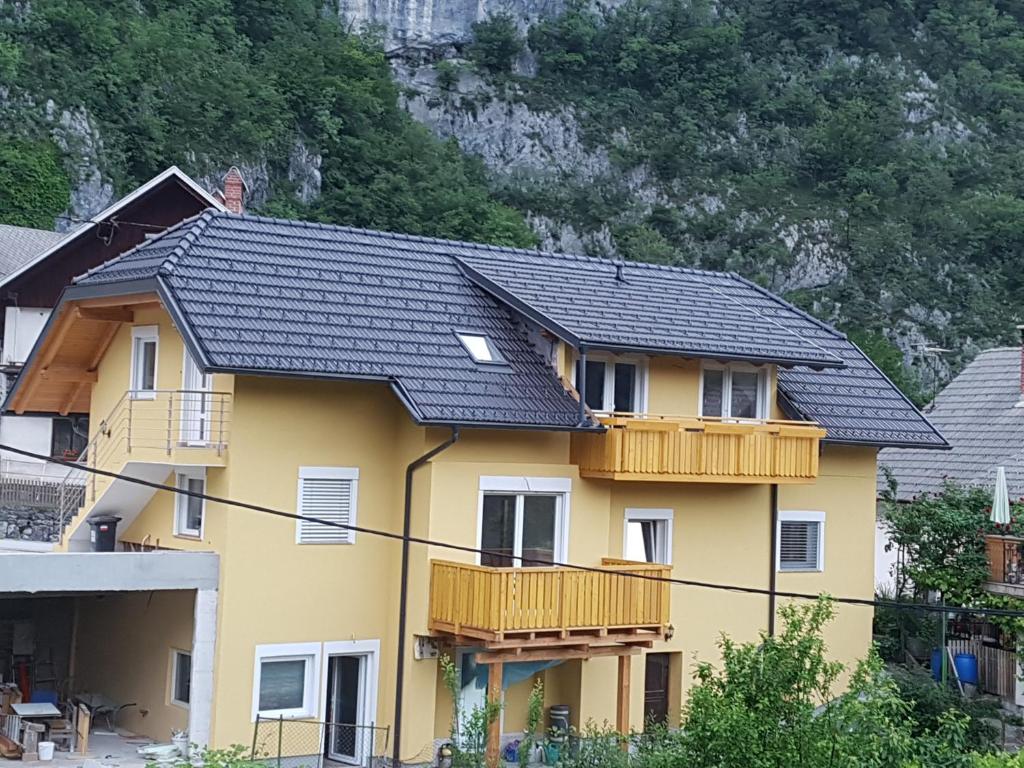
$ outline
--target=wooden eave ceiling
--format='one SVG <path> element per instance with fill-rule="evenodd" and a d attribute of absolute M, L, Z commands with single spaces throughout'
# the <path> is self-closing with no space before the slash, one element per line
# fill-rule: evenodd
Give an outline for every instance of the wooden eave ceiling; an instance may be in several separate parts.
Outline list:
<path fill-rule="evenodd" d="M 132 324 L 135 310 L 159 306 L 157 294 L 150 293 L 77 300 L 64 303 L 34 357 L 19 375 L 19 387 L 9 407 L 16 413 L 37 412 L 66 414 L 71 413 L 87 413 L 90 409 L 91 385 L 97 381 L 97 368 L 123 322 Z"/>

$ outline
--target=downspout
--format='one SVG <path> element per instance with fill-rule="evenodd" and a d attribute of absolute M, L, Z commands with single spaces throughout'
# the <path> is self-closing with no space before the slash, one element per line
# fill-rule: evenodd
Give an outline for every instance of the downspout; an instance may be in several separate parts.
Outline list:
<path fill-rule="evenodd" d="M 444 442 L 409 463 L 406 469 L 404 499 L 402 552 L 401 565 L 397 654 L 392 764 L 393 768 L 398 768 L 401 764 L 400 750 L 401 746 L 402 712 L 404 689 L 404 675 L 406 644 L 408 581 L 411 527 L 413 474 L 416 470 L 456 442 L 460 437 L 459 427 L 453 425 L 451 436 Z"/>
<path fill-rule="evenodd" d="M 586 374 L 587 357 L 586 352 L 586 347 L 581 345 L 579 348 L 579 364 L 577 376 L 576 388 L 579 395 L 579 426 L 586 426 L 588 421 L 586 415 L 586 397 L 587 393 L 586 384 L 587 379 Z"/>
<path fill-rule="evenodd" d="M 770 517 L 771 521 L 770 540 L 770 562 L 768 608 L 768 634 L 771 638 L 775 635 L 776 601 L 777 558 L 778 540 L 778 484 L 770 484 Z"/>

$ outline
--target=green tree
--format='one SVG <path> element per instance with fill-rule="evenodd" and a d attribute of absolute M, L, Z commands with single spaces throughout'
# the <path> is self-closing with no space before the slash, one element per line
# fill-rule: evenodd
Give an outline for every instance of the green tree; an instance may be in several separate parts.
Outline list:
<path fill-rule="evenodd" d="M 468 49 L 469 58 L 484 70 L 494 74 L 507 73 L 511 68 L 515 58 L 521 54 L 525 46 L 525 41 L 512 16 L 506 13 L 498 13 L 473 25 L 473 41 Z"/>
<path fill-rule="evenodd" d="M 52 142 L 5 135 L 0 137 L 0 223 L 43 229 L 53 229 L 55 217 L 67 208 L 70 195 L 70 184 L 63 167 L 59 150 Z"/>

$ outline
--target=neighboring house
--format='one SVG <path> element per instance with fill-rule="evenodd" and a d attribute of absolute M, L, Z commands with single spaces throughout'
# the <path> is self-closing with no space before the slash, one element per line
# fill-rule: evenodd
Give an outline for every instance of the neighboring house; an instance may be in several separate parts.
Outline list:
<path fill-rule="evenodd" d="M 939 454 L 916 450 L 899 451 L 885 450 L 879 454 L 879 494 L 888 489 L 888 472 L 897 484 L 897 499 L 906 501 L 925 493 L 939 493 L 947 481 L 994 490 L 997 467 L 1004 467 L 1010 499 L 1024 498 L 1024 347 L 1007 347 L 983 351 L 939 394 L 927 412 L 929 418 L 949 441 L 952 450 Z M 1011 577 L 1024 583 L 1024 575 L 1015 560 L 1004 570 L 1001 562 L 994 565 L 994 584 Z M 891 558 L 893 553 L 880 552 L 876 557 L 881 561 Z M 1002 545 L 993 550 L 1002 559 Z M 1024 585 L 1018 592 L 1024 596 Z"/>
<path fill-rule="evenodd" d="M 721 632 L 749 641 L 775 621 L 773 597 L 631 578 L 630 573 L 791 592 L 871 598 L 876 453 L 880 447 L 943 448 L 944 439 L 845 336 L 737 275 L 526 251 L 210 211 L 81 277 L 65 293 L 4 407 L 15 413 L 64 408 L 90 414 L 89 466 L 292 513 L 429 539 L 409 546 L 406 627 L 401 638 L 402 544 L 391 539 L 266 514 L 106 477 L 88 476 L 85 503 L 65 531 L 61 552 L 0 558 L 0 590 L 55 593 L 76 604 L 74 690 L 101 690 L 118 701 L 136 703 L 119 718 L 124 727 L 159 738 L 187 725 L 193 743 L 252 744 L 256 718 L 274 718 L 272 742 L 293 751 L 305 732 L 307 753 L 363 765 L 381 749 L 365 736 L 370 726 L 403 726 L 394 742 L 403 761 L 430 763 L 449 728 L 451 705 L 440 676 L 437 648 L 455 659 L 463 705 L 481 703 L 489 686 L 506 704 L 491 736 L 521 732 L 532 679 L 543 678 L 546 705 L 568 705 L 572 724 L 608 721 L 628 730 L 650 719 L 676 721 L 696 659 L 715 661 Z M 826 636 L 833 656 L 850 664 L 870 647 L 872 611 L 840 605 Z M 100 515 L 118 516 L 117 553 L 87 553 Z M 532 560 L 580 563 L 598 571 L 528 567 Z M 346 723 L 322 734 L 304 720 Z M 482 555 L 447 548 L 442 543 L 486 550 Z M 404 694 L 397 714 L 394 695 L 400 679 Z M 104 598 L 66 596 L 102 589 Z"/>
<path fill-rule="evenodd" d="M 144 239 L 210 207 L 223 207 L 205 189 L 173 166 L 66 234 L 0 225 L 0 328 L 3 334 L 2 380 L 5 390 L 23 366 L 62 290 L 69 286 L 74 276 L 105 262 L 141 243 Z M 86 413 L 76 413 L 69 402 L 53 402 L 46 412 L 0 418 L 0 443 L 13 444 L 48 456 L 76 458 L 87 441 L 88 427 Z M 1 470 L 8 476 L 41 477 L 55 480 L 68 474 L 59 467 L 0 453 Z"/>

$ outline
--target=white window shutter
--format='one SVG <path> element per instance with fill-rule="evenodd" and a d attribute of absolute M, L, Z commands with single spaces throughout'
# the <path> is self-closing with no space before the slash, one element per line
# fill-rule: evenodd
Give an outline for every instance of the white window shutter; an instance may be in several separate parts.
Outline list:
<path fill-rule="evenodd" d="M 297 521 L 297 542 L 301 544 L 342 543 L 350 544 L 355 542 L 354 532 L 337 526 L 355 524 L 357 473 L 336 470 L 318 473 L 300 470 L 298 512 L 300 516 L 322 520 L 333 525 L 305 519 Z"/>
<path fill-rule="evenodd" d="M 820 538 L 821 524 L 815 521 L 782 520 L 780 524 L 779 548 L 779 564 L 780 570 L 806 571 L 819 569 Z"/>

